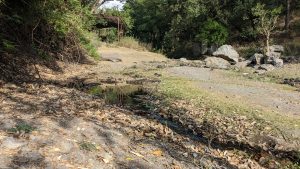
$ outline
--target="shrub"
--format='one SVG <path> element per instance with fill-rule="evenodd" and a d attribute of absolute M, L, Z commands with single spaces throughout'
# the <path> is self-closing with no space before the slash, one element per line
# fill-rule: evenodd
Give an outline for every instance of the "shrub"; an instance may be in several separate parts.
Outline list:
<path fill-rule="evenodd" d="M 121 38 L 119 42 L 116 42 L 117 46 L 129 48 L 139 50 L 143 50 L 143 51 L 152 48 L 148 46 L 150 45 L 144 44 L 140 42 L 136 39 L 132 37 L 124 37 L 122 38 Z"/>
<path fill-rule="evenodd" d="M 30 48 L 37 54 L 46 54 L 55 53 L 51 56 L 58 56 L 59 52 L 61 57 L 67 55 L 72 58 L 76 54 L 79 58 L 85 50 L 89 55 L 95 55 L 96 51 L 92 43 L 88 41 L 81 41 L 81 39 L 86 39 L 90 38 L 86 34 L 87 30 L 94 24 L 94 20 L 90 10 L 86 7 L 82 6 L 80 0 L 61 0 L 43 1 L 39 0 L 17 1 L 1 0 L 6 5 L 0 5 L 1 14 L 0 15 L 0 34 L 2 41 L 1 46 L 8 49 L 12 49 L 14 43 L 20 46 L 26 46 L 26 49 Z M 3 41 L 4 38 L 7 41 Z M 5 43 L 7 42 L 13 42 L 11 43 Z"/>
<path fill-rule="evenodd" d="M 228 32 L 227 28 L 222 25 L 218 22 L 210 19 L 205 22 L 204 22 L 202 27 L 200 29 L 198 35 L 196 35 L 196 41 L 206 44 L 211 45 L 217 44 L 215 45 L 221 45 L 225 43 L 228 37 Z"/>

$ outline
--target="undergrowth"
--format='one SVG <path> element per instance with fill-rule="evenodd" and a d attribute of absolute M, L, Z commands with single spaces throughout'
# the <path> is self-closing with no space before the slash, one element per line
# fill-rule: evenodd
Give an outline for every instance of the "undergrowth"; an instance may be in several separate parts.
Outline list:
<path fill-rule="evenodd" d="M 124 47 L 137 50 L 142 51 L 144 51 L 151 50 L 151 49 L 150 45 L 148 45 L 144 43 L 140 42 L 136 39 L 132 37 L 124 37 L 119 40 L 121 41 L 116 42 L 116 45 L 122 47 Z"/>
<path fill-rule="evenodd" d="M 274 125 L 275 129 L 278 127 L 284 131 L 287 128 L 294 129 L 299 127 L 300 119 L 295 119 L 291 117 L 285 117 L 275 113 L 263 110 L 254 109 L 250 107 L 245 105 L 241 102 L 234 102 L 230 100 L 224 96 L 218 95 L 214 95 L 210 93 L 204 91 L 193 86 L 194 85 L 193 81 L 188 81 L 187 79 L 171 78 L 166 78 L 162 80 L 161 88 L 161 92 L 169 98 L 172 99 L 179 99 L 188 100 L 192 103 L 199 107 L 211 109 L 209 110 L 224 116 L 241 115 L 246 116 L 262 123 L 268 122 L 270 124 Z"/>
<path fill-rule="evenodd" d="M 95 20 L 89 8 L 82 5 L 80 0 L 69 0 L 67 1 L 63 0 L 43 1 L 39 0 L 15 1 L 4 0 L 0 4 L 0 12 L 1 10 L 0 19 L 0 51 L 4 53 L 15 53 L 19 51 L 23 52 L 25 51 L 32 55 L 37 55 L 41 56 L 46 55 L 57 59 L 68 59 L 72 61 L 78 61 L 78 57 L 82 57 L 85 53 L 95 58 L 98 58 L 95 45 L 91 40 L 91 36 L 89 35 L 89 31 L 94 24 Z"/>

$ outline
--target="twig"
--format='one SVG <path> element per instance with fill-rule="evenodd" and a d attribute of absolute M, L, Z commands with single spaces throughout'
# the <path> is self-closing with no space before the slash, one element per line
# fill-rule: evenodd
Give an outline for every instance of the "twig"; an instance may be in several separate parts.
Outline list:
<path fill-rule="evenodd" d="M 35 30 L 38 26 L 41 20 L 40 18 L 38 21 L 38 22 L 32 30 L 31 34 L 32 42 L 33 44 L 34 38 L 34 32 Z"/>

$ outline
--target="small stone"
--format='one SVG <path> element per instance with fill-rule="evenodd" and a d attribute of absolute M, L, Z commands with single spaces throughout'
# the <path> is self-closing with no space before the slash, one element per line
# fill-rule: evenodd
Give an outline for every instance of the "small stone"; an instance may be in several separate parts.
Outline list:
<path fill-rule="evenodd" d="M 188 157 L 188 153 L 186 152 L 187 153 L 183 153 L 184 158 L 185 157 Z"/>
<path fill-rule="evenodd" d="M 4 141 L 2 141 L 1 147 L 4 148 L 13 149 L 17 149 L 27 144 L 25 143 L 20 141 L 12 137 L 6 137 L 8 138 L 4 139 Z"/>
<path fill-rule="evenodd" d="M 186 62 L 189 61 L 185 58 L 180 58 L 180 61 L 182 62 Z"/>
<path fill-rule="evenodd" d="M 196 158 L 198 157 L 198 154 L 197 153 L 193 153 L 193 157 Z"/>

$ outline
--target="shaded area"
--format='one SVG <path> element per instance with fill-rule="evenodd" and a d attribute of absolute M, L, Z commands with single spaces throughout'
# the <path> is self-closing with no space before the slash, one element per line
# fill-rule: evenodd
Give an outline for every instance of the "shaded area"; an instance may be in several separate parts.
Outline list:
<path fill-rule="evenodd" d="M 155 104 L 151 101 L 158 101 L 165 102 L 165 98 L 156 98 L 153 94 L 145 89 L 126 94 L 126 97 L 121 93 L 123 91 L 107 90 L 108 93 L 113 92 L 117 100 L 122 100 L 115 103 L 111 103 L 106 105 L 102 95 L 98 96 L 87 93 L 91 88 L 100 84 L 86 82 L 86 78 L 72 77 L 65 81 L 53 80 L 45 80 L 40 83 L 40 87 L 35 89 L 28 88 L 28 86 L 16 86 L 10 89 L 12 93 L 6 92 L 0 92 L 1 96 L 7 101 L 12 101 L 15 105 L 12 110 L 17 113 L 24 114 L 31 114 L 37 117 L 48 117 L 59 124 L 59 126 L 66 129 L 70 128 L 77 122 L 72 119 L 79 118 L 84 118 L 85 121 L 89 121 L 101 126 L 112 125 L 119 130 L 129 135 L 132 139 L 131 141 L 133 145 L 140 143 L 150 144 L 160 148 L 168 153 L 172 158 L 186 163 L 191 165 L 192 158 L 199 160 L 198 165 L 208 166 L 210 160 L 214 162 L 219 166 L 224 166 L 228 168 L 238 168 L 231 164 L 227 159 L 218 157 L 212 154 L 211 151 L 216 149 L 225 150 L 232 150 L 236 149 L 245 152 L 249 155 L 253 155 L 252 159 L 258 161 L 261 154 L 267 154 L 272 153 L 271 158 L 278 154 L 278 158 L 288 158 L 292 161 L 297 162 L 299 160 L 293 152 L 286 152 L 266 151 L 261 148 L 235 141 L 235 138 L 228 138 L 234 141 L 225 142 L 217 139 L 207 138 L 207 131 L 214 133 L 218 128 L 211 122 L 205 121 L 201 124 L 194 120 L 195 117 L 189 114 L 187 110 L 174 106 L 171 110 L 165 111 L 161 110 L 160 104 Z M 115 143 L 110 134 L 100 129 L 97 134 L 102 138 L 106 138 L 105 143 L 113 146 Z M 116 163 L 121 167 L 147 167 L 146 165 L 134 162 L 124 163 L 124 160 Z M 189 142 L 193 145 L 201 144 L 203 147 L 201 153 L 183 145 Z M 103 118 L 97 116 L 93 116 L 96 111 L 110 110 Z M 130 132 L 136 132 L 141 130 L 143 134 L 140 139 L 134 134 L 130 136 Z M 121 99 L 128 97 L 132 97 L 130 102 L 125 102 Z M 121 114 L 131 117 L 128 119 L 123 119 Z M 186 157 L 181 154 L 186 152 L 190 153 Z M 139 121 L 146 121 L 144 125 Z M 176 140 L 173 138 L 180 138 L 183 140 Z M 27 161 L 23 163 L 30 166 Z M 151 137 L 151 133 L 157 134 Z M 14 94 L 14 90 L 19 92 Z M 193 153 L 198 156 L 195 158 Z M 6 102 L 4 106 L 8 106 Z M 17 163 L 13 165 L 21 165 Z M 272 141 L 270 145 L 272 148 Z M 28 161 L 28 159 L 23 160 Z"/>

